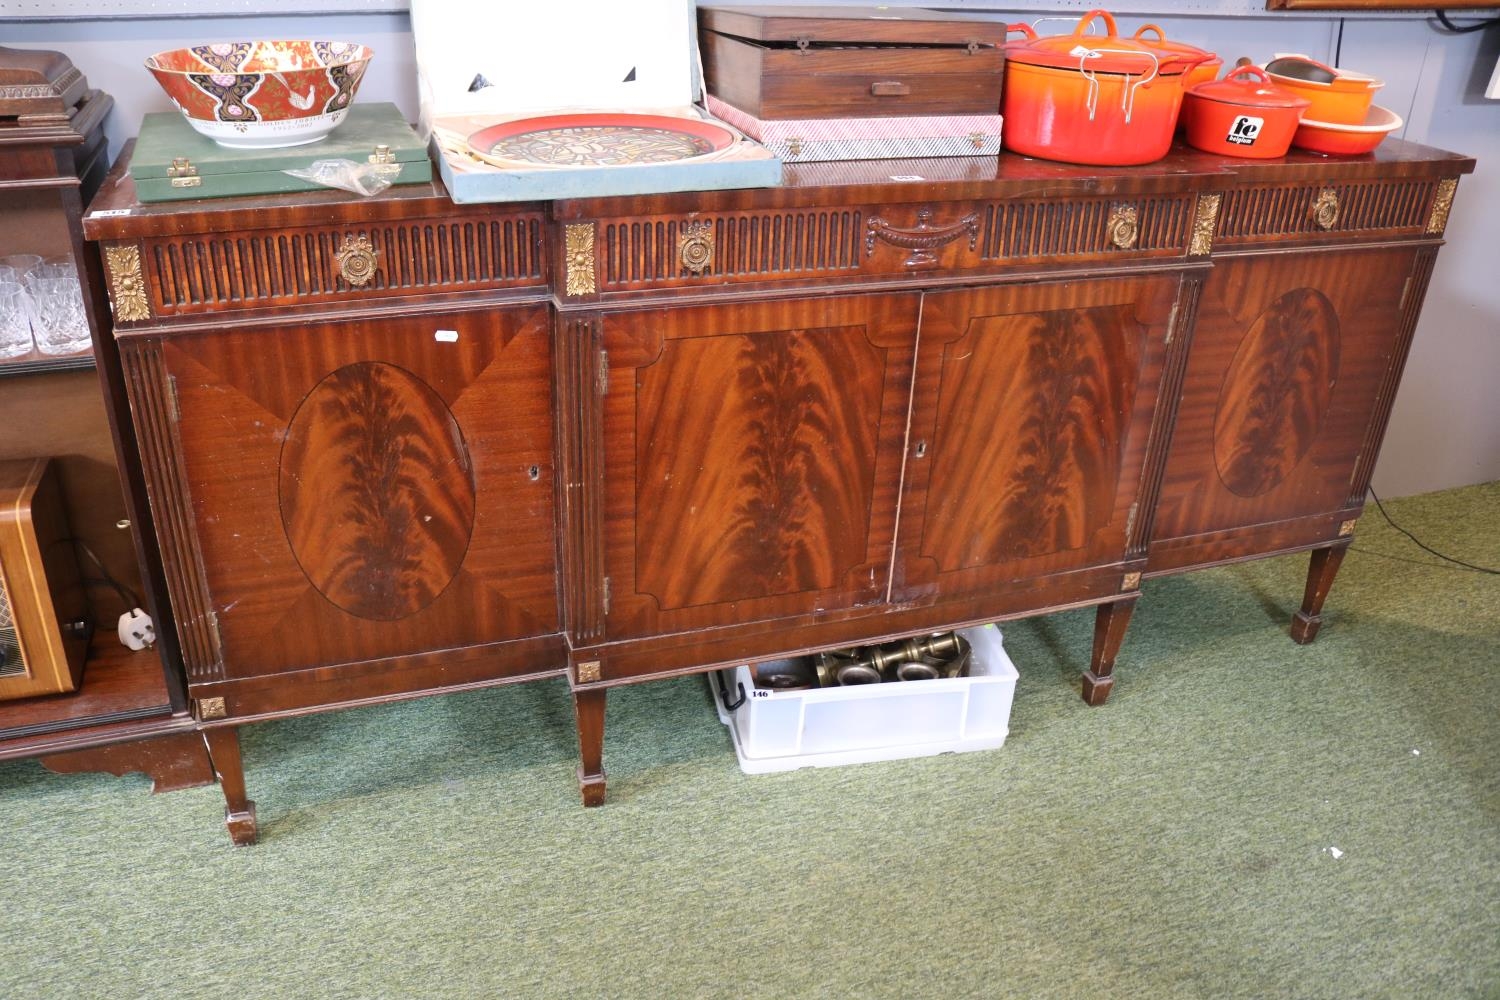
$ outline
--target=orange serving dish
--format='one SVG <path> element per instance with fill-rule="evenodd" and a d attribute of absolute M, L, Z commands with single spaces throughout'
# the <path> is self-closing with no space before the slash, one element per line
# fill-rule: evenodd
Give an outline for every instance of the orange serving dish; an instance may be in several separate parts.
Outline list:
<path fill-rule="evenodd" d="M 1309 99 L 1310 103 L 1304 117 L 1326 123 L 1358 125 L 1364 122 L 1372 103 L 1374 92 L 1384 86 L 1384 81 L 1367 75 L 1329 67 L 1305 57 L 1283 57 L 1299 59 L 1332 75 L 1333 79 L 1327 82 L 1284 75 L 1268 68 L 1267 73 L 1277 85 Z"/>
<path fill-rule="evenodd" d="M 1358 155 L 1373 151 L 1389 133 L 1402 126 L 1403 119 L 1394 112 L 1373 104 L 1368 110 L 1364 121 L 1359 124 L 1330 123 L 1303 118 L 1292 140 L 1292 145 L 1304 149 L 1332 155 Z"/>

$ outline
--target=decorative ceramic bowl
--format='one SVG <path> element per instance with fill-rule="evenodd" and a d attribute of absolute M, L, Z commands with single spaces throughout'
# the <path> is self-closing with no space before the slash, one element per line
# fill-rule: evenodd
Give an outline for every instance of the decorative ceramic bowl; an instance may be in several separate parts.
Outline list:
<path fill-rule="evenodd" d="M 287 40 L 220 43 L 166 51 L 149 57 L 145 64 L 194 129 L 228 148 L 256 148 L 300 145 L 321 139 L 344 119 L 373 52 L 366 46 L 344 42 Z"/>

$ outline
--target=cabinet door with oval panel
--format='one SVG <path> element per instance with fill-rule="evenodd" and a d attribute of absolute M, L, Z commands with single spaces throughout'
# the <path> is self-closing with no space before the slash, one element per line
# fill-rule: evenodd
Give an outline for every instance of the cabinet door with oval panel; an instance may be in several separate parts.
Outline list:
<path fill-rule="evenodd" d="M 154 455 L 155 483 L 174 483 L 189 503 L 175 512 L 182 557 L 176 560 L 172 594 L 187 637 L 190 678 L 199 684 L 495 644 L 559 631 L 555 575 L 549 327 L 547 307 L 535 306 L 310 324 L 299 327 L 246 327 L 180 337 L 138 338 L 124 344 L 133 400 L 171 399 Z"/>
<path fill-rule="evenodd" d="M 994 617 L 1040 603 L 1073 603 L 1119 593 L 1131 542 L 1140 534 L 1143 487 L 1149 482 L 1148 455 L 1165 376 L 1179 366 L 1182 337 L 1173 342 L 1173 317 L 1179 296 L 1192 294 L 1175 273 L 1088 280 L 1067 280 L 929 293 L 924 299 L 893 595 L 905 603 L 963 603 L 953 611 L 961 618 Z"/>
<path fill-rule="evenodd" d="M 1154 573 L 1333 540 L 1363 500 L 1432 261 L 1432 249 L 1386 247 L 1310 253 L 1232 257 L 1216 264 L 1203 290 L 1152 538 L 1150 571 Z"/>

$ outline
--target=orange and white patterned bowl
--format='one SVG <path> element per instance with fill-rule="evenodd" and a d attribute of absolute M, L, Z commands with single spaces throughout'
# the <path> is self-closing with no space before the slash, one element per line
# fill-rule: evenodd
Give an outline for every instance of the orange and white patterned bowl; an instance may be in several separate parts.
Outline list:
<path fill-rule="evenodd" d="M 254 148 L 301 145 L 319 140 L 340 123 L 348 111 L 373 51 L 355 43 L 299 40 L 216 43 L 166 51 L 147 58 L 145 65 L 194 129 L 227 147 Z"/>

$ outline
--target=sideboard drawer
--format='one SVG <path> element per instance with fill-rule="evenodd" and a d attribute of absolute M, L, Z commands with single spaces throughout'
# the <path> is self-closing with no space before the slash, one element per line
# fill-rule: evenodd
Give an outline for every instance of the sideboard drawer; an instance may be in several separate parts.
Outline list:
<path fill-rule="evenodd" d="M 911 277 L 922 283 L 946 274 L 1000 273 L 1012 269 L 1186 257 L 1192 234 L 1196 201 L 1191 191 L 1102 196 L 1080 195 L 864 205 L 854 203 L 766 210 L 660 212 L 652 216 L 608 217 L 565 224 L 560 270 L 568 272 L 567 293 L 570 297 L 737 284 L 795 284 L 839 278 L 847 280 Z"/>
<path fill-rule="evenodd" d="M 1430 177 L 1414 177 L 1397 179 L 1306 181 L 1246 184 L 1223 192 L 1213 242 L 1214 250 L 1340 242 L 1422 238 L 1442 234 L 1456 186 L 1456 180 Z"/>
<path fill-rule="evenodd" d="M 108 242 L 103 247 L 116 325 L 125 328 L 170 318 L 365 301 L 411 295 L 542 287 L 546 279 L 542 214 L 535 210 L 517 211 L 501 206 L 499 211 L 362 224 L 347 222 L 318 226 L 148 236 L 137 242 Z"/>

